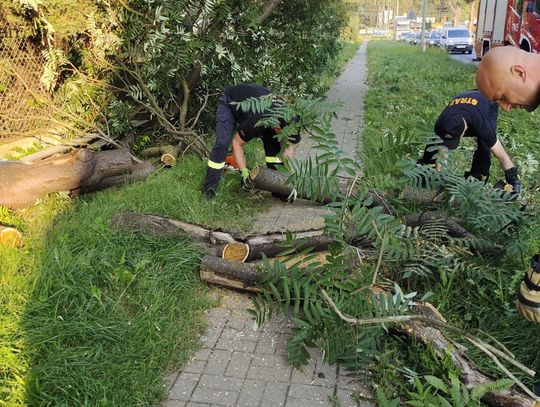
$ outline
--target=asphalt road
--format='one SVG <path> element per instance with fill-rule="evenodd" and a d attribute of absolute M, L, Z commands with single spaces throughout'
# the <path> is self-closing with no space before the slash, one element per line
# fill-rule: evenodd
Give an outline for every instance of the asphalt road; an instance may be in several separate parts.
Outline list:
<path fill-rule="evenodd" d="M 480 61 L 475 61 L 476 56 L 474 52 L 471 54 L 460 54 L 462 53 L 454 54 L 450 54 L 451 58 L 452 58 L 461 62 L 466 63 L 472 63 L 476 65 L 478 65 Z"/>

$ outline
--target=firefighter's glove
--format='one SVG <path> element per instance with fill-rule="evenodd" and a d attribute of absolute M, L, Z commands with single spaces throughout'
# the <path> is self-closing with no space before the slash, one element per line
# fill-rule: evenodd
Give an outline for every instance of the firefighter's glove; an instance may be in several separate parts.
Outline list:
<path fill-rule="evenodd" d="M 250 176 L 248 168 L 244 168 L 240 170 L 241 178 L 241 184 L 243 191 L 248 192 L 252 191 L 254 189 L 254 185 L 253 181 Z"/>
<path fill-rule="evenodd" d="M 521 183 L 518 176 L 518 172 L 516 167 L 513 167 L 503 172 L 505 175 L 505 179 L 507 186 L 505 186 L 505 191 L 508 187 L 508 192 L 511 192 L 512 194 L 519 195 L 521 190 Z M 511 186 L 512 190 L 509 190 Z"/>

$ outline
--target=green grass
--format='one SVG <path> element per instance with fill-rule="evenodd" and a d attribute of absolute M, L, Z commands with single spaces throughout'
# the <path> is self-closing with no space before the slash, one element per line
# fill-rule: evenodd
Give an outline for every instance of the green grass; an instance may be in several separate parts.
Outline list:
<path fill-rule="evenodd" d="M 205 168 L 202 160 L 187 156 L 176 168 L 162 171 L 145 182 L 88 196 L 73 202 L 59 195 L 49 198 L 30 210 L 14 212 L 3 209 L 0 213 L 0 222 L 17 226 L 25 235 L 24 247 L 18 249 L 0 248 L 0 405 L 106 405 L 125 406 L 152 405 L 163 393 L 162 375 L 166 369 L 183 363 L 197 346 L 197 339 L 203 328 L 202 313 L 211 305 L 205 286 L 199 280 L 197 271 L 201 253 L 187 238 L 155 239 L 131 233 L 121 233 L 108 225 L 112 215 L 118 211 L 131 210 L 160 214 L 185 221 L 231 229 L 248 228 L 251 219 L 263 206 L 260 197 L 241 193 L 238 177 L 230 173 L 223 177 L 220 192 L 213 201 L 202 200 L 201 189 Z"/>
<path fill-rule="evenodd" d="M 454 61 L 439 49 L 428 49 L 424 54 L 419 48 L 393 42 L 377 41 L 370 44 L 368 49 L 369 61 L 369 89 L 366 100 L 366 129 L 364 135 L 364 163 L 369 182 L 377 187 L 397 190 L 401 187 L 398 163 L 401 159 L 417 160 L 424 148 L 423 139 L 433 133 L 433 124 L 442 110 L 454 95 L 466 90 L 475 88 L 475 66 Z M 516 291 L 528 266 L 529 257 L 540 249 L 540 219 L 536 218 L 531 227 L 531 235 L 519 237 L 528 243 L 529 251 L 520 256 L 509 256 L 482 263 L 486 268 L 480 272 L 471 269 L 458 271 L 447 276 L 447 280 L 435 279 L 425 282 L 422 287 L 408 286 L 411 291 L 432 291 L 435 295 L 429 300 L 436 305 L 450 322 L 475 332 L 477 328 L 489 333 L 510 349 L 521 362 L 534 369 L 540 370 L 540 355 L 538 348 L 540 333 L 540 325 L 526 321 L 515 310 Z M 540 160 L 537 144 L 540 121 L 539 114 L 522 111 L 501 112 L 499 116 L 498 130 L 510 154 L 521 169 L 525 198 L 534 204 L 540 197 L 539 169 L 534 160 Z M 454 155 L 460 172 L 468 169 L 475 146 L 474 140 L 464 140 Z M 502 170 L 494 158 L 490 182 L 503 178 Z M 475 359 L 485 367 L 495 372 L 493 365 L 477 354 Z M 406 286 L 411 283 L 405 280 L 399 283 Z"/>

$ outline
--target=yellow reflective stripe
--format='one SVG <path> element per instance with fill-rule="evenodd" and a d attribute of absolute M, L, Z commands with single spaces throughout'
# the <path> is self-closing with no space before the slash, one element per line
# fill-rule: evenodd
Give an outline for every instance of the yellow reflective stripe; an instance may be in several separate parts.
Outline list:
<path fill-rule="evenodd" d="M 208 160 L 208 167 L 215 169 L 220 169 L 224 168 L 225 164 L 225 162 L 217 163 L 210 160 Z"/>
<path fill-rule="evenodd" d="M 273 156 L 275 157 L 266 156 L 265 159 L 266 159 L 266 163 L 282 163 L 282 160 L 278 157 Z"/>

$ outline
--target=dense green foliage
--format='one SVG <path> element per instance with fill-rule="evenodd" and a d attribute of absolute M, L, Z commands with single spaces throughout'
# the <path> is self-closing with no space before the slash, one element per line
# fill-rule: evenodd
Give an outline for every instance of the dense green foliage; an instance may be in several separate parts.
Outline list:
<path fill-rule="evenodd" d="M 47 61 L 43 78 L 46 88 L 56 92 L 57 119 L 74 124 L 69 130 L 99 129 L 105 137 L 116 137 L 129 133 L 188 142 L 201 154 L 206 149 L 198 136 L 210 128 L 206 108 L 200 121 L 197 112 L 202 108 L 215 106 L 215 98 L 205 99 L 233 83 L 254 82 L 266 85 L 278 93 L 292 97 L 308 94 L 322 94 L 327 83 L 320 80 L 333 66 L 340 51 L 339 37 L 345 18 L 341 0 L 297 0 L 282 2 L 267 15 L 263 14 L 264 1 L 236 0 L 219 1 L 211 0 L 196 2 L 184 0 L 143 1 L 139 0 L 106 2 L 89 0 L 82 3 L 53 1 L 44 4 L 25 1 L 10 1 L 12 12 L 20 21 L 27 17 L 27 26 L 39 26 L 38 35 L 49 39 L 44 55 Z"/>
<path fill-rule="evenodd" d="M 413 161 L 420 157 L 424 141 L 430 137 L 435 119 L 452 96 L 467 89 L 474 88 L 474 66 L 463 64 L 449 59 L 438 50 L 428 50 L 425 54 L 415 48 L 388 43 L 381 43 L 370 48 L 370 89 L 366 101 L 366 118 L 369 122 L 365 135 L 366 157 L 377 157 L 366 162 L 366 171 L 378 185 L 402 185 L 399 181 L 401 172 L 400 161 L 403 156 Z M 468 209 L 453 208 L 455 216 L 468 219 L 467 226 L 482 236 L 491 236 L 509 248 L 506 257 L 493 259 L 473 259 L 476 265 L 433 276 L 428 283 L 423 283 L 421 291 L 431 291 L 435 294 L 431 300 L 452 321 L 469 329 L 480 329 L 490 333 L 511 350 L 519 360 L 536 370 L 540 369 L 540 361 L 533 338 L 538 337 L 539 327 L 525 320 L 517 314 L 514 304 L 516 290 L 528 265 L 529 256 L 538 250 L 540 241 L 539 218 L 535 216 L 534 205 L 528 205 L 531 216 L 525 220 L 525 230 L 519 228 L 511 232 L 498 225 L 495 217 L 502 217 L 501 211 L 494 208 L 486 208 L 484 196 L 462 190 L 468 201 Z M 499 114 L 498 131 L 510 154 L 520 168 L 525 188 L 523 202 L 538 200 L 539 182 L 534 143 L 538 136 L 539 119 L 537 115 L 518 110 Z M 464 140 L 452 157 L 453 173 L 459 176 L 468 169 L 475 146 L 474 140 Z M 497 179 L 504 178 L 496 159 L 492 165 L 492 173 L 486 193 Z M 474 186 L 463 184 L 466 189 Z M 414 291 L 419 286 L 411 286 Z M 515 234 L 520 229 L 522 234 Z"/>
<path fill-rule="evenodd" d="M 379 400 L 416 405 L 477 405 L 480 388 L 470 393 L 456 383 L 456 372 L 432 358 L 398 357 L 400 344 L 382 333 L 391 323 L 414 312 L 406 306 L 409 301 L 427 297 L 454 327 L 444 329 L 446 334 L 458 340 L 470 340 L 472 334 L 495 346 L 505 346 L 518 360 L 535 369 L 539 368 L 537 346 L 538 326 L 523 319 L 515 309 L 515 294 L 531 255 L 537 251 L 540 239 L 539 222 L 533 206 L 523 207 L 524 203 L 538 198 L 538 167 L 531 167 L 526 171 L 524 195 L 518 200 L 493 189 L 493 183 L 502 175 L 497 163 L 493 163 L 491 180 L 487 184 L 463 178 L 462 173 L 469 167 L 473 148 L 466 140 L 444 165 L 441 172 L 414 166 L 426 142 L 432 138 L 434 120 L 452 96 L 474 86 L 474 67 L 451 60 L 438 49 L 423 53 L 417 48 L 395 43 L 377 42 L 369 45 L 370 88 L 366 100 L 366 125 L 362 163 L 366 176 L 355 186 L 361 191 L 373 187 L 385 189 L 397 213 L 396 217 L 381 213 L 382 207 L 373 207 L 373 198 L 363 193 L 349 195 L 335 187 L 335 174 L 326 164 L 339 161 L 340 153 L 327 126 L 319 126 L 318 143 L 322 154 L 316 166 L 309 162 L 290 165 L 296 174 L 291 179 L 300 190 L 308 189 L 315 196 L 331 196 L 333 214 L 326 217 L 326 232 L 336 240 L 324 261 L 313 262 L 311 257 L 286 265 L 278 261 L 266 263 L 267 278 L 264 293 L 255 300 L 254 316 L 260 323 L 279 310 L 289 314 L 298 325 L 288 348 L 289 359 L 297 366 L 308 361 L 307 346 L 321 346 L 330 362 L 339 361 L 354 369 L 362 369 L 368 364 L 376 370 L 382 393 L 378 392 Z M 477 237 L 453 238 L 444 219 L 434 219 L 419 227 L 404 226 L 400 220 L 404 216 L 433 209 L 435 204 L 410 201 L 400 193 L 408 186 L 419 187 L 424 182 L 429 190 L 442 189 L 437 210 L 457 219 Z M 537 118 L 523 111 L 501 116 L 500 129 L 503 138 L 508 139 L 509 129 L 520 129 L 519 134 L 511 134 L 518 143 L 506 143 L 510 153 L 521 167 L 531 151 L 524 147 L 537 138 Z M 478 364 L 500 377 L 505 377 L 488 356 L 470 346 L 470 352 Z M 357 236 L 368 237 L 375 242 L 372 250 L 354 248 Z M 389 372 L 379 362 L 386 349 L 390 349 L 394 359 L 388 363 Z M 341 170 L 359 171 L 358 164 L 345 164 Z M 494 384 L 492 390 L 508 387 L 507 380 Z M 514 371 L 520 379 L 530 384 L 531 378 Z M 378 294 L 377 287 L 386 287 L 390 292 Z M 290 255 L 297 259 L 291 240 Z"/>

